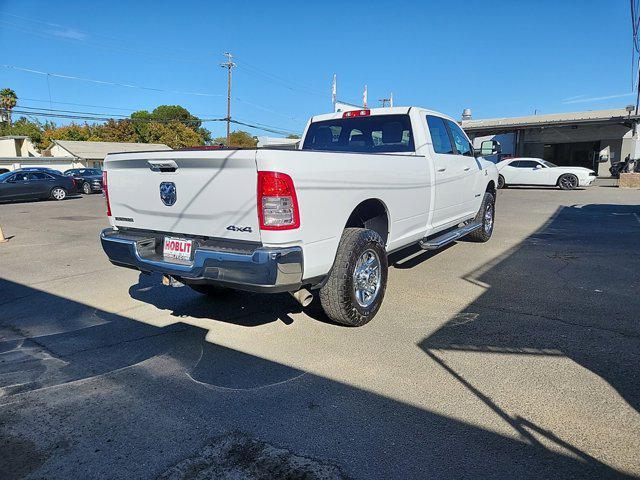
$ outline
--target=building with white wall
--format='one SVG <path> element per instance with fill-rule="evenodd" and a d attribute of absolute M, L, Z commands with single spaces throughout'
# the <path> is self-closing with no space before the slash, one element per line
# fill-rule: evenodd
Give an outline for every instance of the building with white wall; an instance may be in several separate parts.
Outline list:
<path fill-rule="evenodd" d="M 91 167 L 98 168 L 102 167 L 105 156 L 109 153 L 131 152 L 161 150 L 172 150 L 165 144 L 113 142 L 72 141 L 62 140 L 55 140 L 41 155 L 27 136 L 9 136 L 0 138 L 0 171 L 5 169 L 12 170 L 33 167 L 43 167 L 63 171 L 73 168 Z"/>
<path fill-rule="evenodd" d="M 0 157 L 39 157 L 40 154 L 28 136 L 22 136 L 13 135 L 9 136 L 4 136 L 0 137 Z"/>
<path fill-rule="evenodd" d="M 462 127 L 472 139 L 476 148 L 482 140 L 491 139 L 501 141 L 503 154 L 518 156 L 542 158 L 559 165 L 583 166 L 595 170 L 599 176 L 609 176 L 609 168 L 629 155 L 633 158 L 640 158 L 640 146 L 637 129 L 640 115 L 635 115 L 634 109 L 621 109 L 599 110 L 590 111 L 475 120 L 467 117 L 461 121 Z"/>

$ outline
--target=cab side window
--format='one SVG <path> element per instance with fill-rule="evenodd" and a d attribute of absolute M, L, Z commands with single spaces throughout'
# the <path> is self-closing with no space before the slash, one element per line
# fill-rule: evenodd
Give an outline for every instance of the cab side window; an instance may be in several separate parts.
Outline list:
<path fill-rule="evenodd" d="M 435 116 L 427 115 L 427 122 L 432 141 L 433 146 L 435 153 L 448 154 L 452 154 L 454 153 L 451 140 L 444 121 L 443 119 Z"/>
<path fill-rule="evenodd" d="M 471 144 L 459 126 L 454 122 L 450 120 L 446 121 L 452 135 L 455 147 L 458 155 L 469 156 L 474 157 L 473 150 Z"/>

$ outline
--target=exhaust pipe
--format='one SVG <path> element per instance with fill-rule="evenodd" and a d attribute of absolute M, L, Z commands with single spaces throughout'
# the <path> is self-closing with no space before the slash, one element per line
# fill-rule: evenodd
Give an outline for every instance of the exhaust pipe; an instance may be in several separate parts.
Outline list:
<path fill-rule="evenodd" d="M 303 288 L 295 292 L 291 292 L 291 294 L 298 302 L 302 307 L 307 307 L 312 303 L 313 299 L 313 294 L 306 289 Z"/>
<path fill-rule="evenodd" d="M 173 277 L 172 276 L 164 275 L 162 279 L 162 284 L 166 286 L 175 287 L 183 287 L 184 285 L 185 284 L 177 280 Z"/>

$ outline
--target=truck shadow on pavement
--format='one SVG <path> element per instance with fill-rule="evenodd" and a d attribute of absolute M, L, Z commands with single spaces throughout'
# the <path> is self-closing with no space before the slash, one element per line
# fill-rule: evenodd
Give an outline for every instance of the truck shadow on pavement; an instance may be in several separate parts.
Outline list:
<path fill-rule="evenodd" d="M 302 307 L 288 294 L 275 294 L 271 295 L 237 291 L 228 289 L 222 289 L 215 296 L 210 296 L 196 293 L 187 286 L 179 287 L 168 287 L 161 284 L 161 275 L 155 274 L 149 275 L 140 273 L 137 284 L 132 285 L 129 290 L 129 294 L 132 298 L 154 306 L 160 310 L 169 311 L 172 316 L 179 317 L 190 317 L 202 319 L 212 319 L 247 327 L 253 327 L 280 320 L 286 324 L 294 322 L 289 314 L 302 312 Z"/>
<path fill-rule="evenodd" d="M 466 279 L 485 286 L 487 292 L 419 344 L 435 367 L 443 369 L 515 431 L 513 435 L 505 435 L 344 383 L 206 341 L 205 330 L 180 323 L 179 315 L 207 316 L 248 327 L 276 320 L 300 307 L 287 296 L 233 294 L 218 304 L 184 289 L 157 287 L 157 279 L 142 276 L 130 292 L 133 297 L 173 312 L 176 322 L 161 328 L 130 319 L 125 312 L 111 313 L 31 287 L 0 279 L 0 431 L 0 478 L 20 478 L 26 475 L 45 478 L 154 478 L 188 458 L 199 468 L 211 467 L 208 442 L 223 435 L 234 439 L 238 431 L 249 437 L 340 468 L 345 476 L 359 478 L 634 478 L 611 467 L 522 416 L 506 413 L 491 397 L 444 358 L 458 351 L 567 356 L 610 383 L 637 411 L 638 407 L 638 292 L 628 287 L 637 276 L 640 228 L 631 221 L 640 208 L 611 204 L 563 208 L 542 228 L 511 252 Z M 315 478 L 303 464 L 290 472 L 280 463 L 266 465 L 258 458 L 228 456 L 224 462 L 255 466 L 255 478 Z M 614 249 L 621 255 L 602 255 Z"/>

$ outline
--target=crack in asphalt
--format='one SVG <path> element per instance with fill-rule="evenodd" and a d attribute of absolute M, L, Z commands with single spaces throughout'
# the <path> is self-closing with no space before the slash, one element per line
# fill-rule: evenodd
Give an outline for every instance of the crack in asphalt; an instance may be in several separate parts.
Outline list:
<path fill-rule="evenodd" d="M 541 314 L 522 311 L 480 303 L 476 303 L 476 306 L 490 310 L 498 311 L 504 313 L 517 314 L 526 316 L 535 317 L 568 325 L 589 329 L 593 329 L 609 333 L 618 335 L 624 338 L 635 340 L 640 340 L 640 335 L 627 333 L 616 329 L 584 324 L 577 322 L 573 322 L 560 318 Z"/>
<path fill-rule="evenodd" d="M 162 332 L 129 339 L 124 339 L 114 343 L 78 350 L 60 357 L 60 358 L 64 359 L 72 357 L 82 353 L 93 351 L 98 351 L 106 348 L 110 348 L 116 346 L 129 343 L 170 334 L 178 333 L 182 333 L 187 330 L 187 326 L 178 330 L 174 330 L 170 331 Z"/>
<path fill-rule="evenodd" d="M 38 337 L 30 337 L 28 333 L 20 328 L 13 325 L 5 324 L 0 324 L 0 328 L 5 328 L 11 332 L 15 334 L 20 336 L 21 338 L 15 340 L 28 340 L 32 342 L 50 356 L 60 358 L 57 354 L 51 350 L 47 346 L 35 339 Z M 24 343 L 19 347 L 22 348 Z"/>

